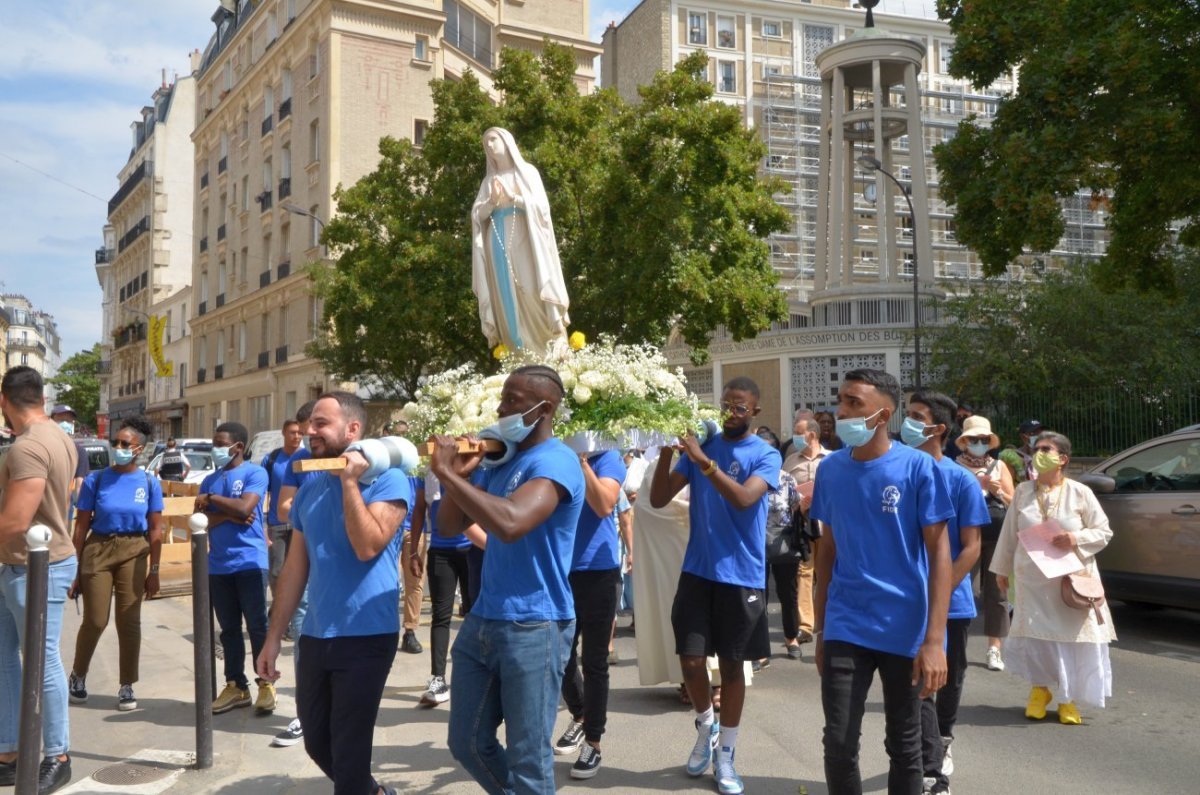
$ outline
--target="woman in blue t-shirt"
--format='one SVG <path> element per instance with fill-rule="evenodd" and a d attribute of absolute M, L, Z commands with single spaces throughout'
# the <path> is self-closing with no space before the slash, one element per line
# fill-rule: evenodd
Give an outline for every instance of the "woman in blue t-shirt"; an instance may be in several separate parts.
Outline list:
<path fill-rule="evenodd" d="M 132 686 L 138 679 L 141 634 L 140 619 L 142 597 L 153 597 L 159 590 L 158 570 L 162 539 L 163 492 L 157 479 L 137 467 L 135 461 L 153 431 L 149 423 L 141 416 L 124 420 L 113 442 L 113 466 L 91 473 L 81 488 L 73 538 L 79 562 L 79 573 L 68 594 L 73 598 L 82 595 L 84 605 L 83 618 L 77 637 L 74 662 L 68 683 L 71 703 L 87 702 L 86 678 L 93 654 L 109 619 L 109 607 L 115 594 L 120 676 L 117 709 L 127 711 L 137 708 Z"/>

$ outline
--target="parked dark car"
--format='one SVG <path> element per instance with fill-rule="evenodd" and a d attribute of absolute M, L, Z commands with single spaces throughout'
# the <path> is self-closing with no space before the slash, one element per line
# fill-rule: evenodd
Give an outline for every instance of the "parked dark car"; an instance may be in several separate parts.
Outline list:
<path fill-rule="evenodd" d="M 1104 461 L 1078 478 L 1096 493 L 1113 529 L 1113 539 L 1097 559 L 1108 597 L 1122 601 L 1200 610 L 1200 426 L 1190 426 L 1174 433 L 1159 437 L 1128 449 Z"/>
<path fill-rule="evenodd" d="M 74 441 L 87 457 L 89 471 L 95 471 L 109 467 L 113 461 L 110 443 L 106 440 L 97 438 L 78 438 Z"/>

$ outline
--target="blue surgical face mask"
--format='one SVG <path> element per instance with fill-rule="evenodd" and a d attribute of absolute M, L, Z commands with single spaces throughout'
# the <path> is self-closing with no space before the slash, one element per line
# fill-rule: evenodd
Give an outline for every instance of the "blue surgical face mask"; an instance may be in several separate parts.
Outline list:
<path fill-rule="evenodd" d="M 925 433 L 926 428 L 931 427 L 913 418 L 905 418 L 900 430 L 901 439 L 903 443 L 910 447 L 917 448 L 921 446 L 930 439 Z"/>
<path fill-rule="evenodd" d="M 867 428 L 867 422 L 877 416 L 883 409 L 879 409 L 871 416 L 836 420 L 836 436 L 848 447 L 857 447 L 867 444 L 874 436 L 877 428 Z"/>
<path fill-rule="evenodd" d="M 133 449 L 114 448 L 112 451 L 114 462 L 118 465 L 126 465 L 132 462 L 135 457 L 135 453 Z"/>
<path fill-rule="evenodd" d="M 75 423 L 70 421 L 61 421 L 57 424 L 63 431 L 69 435 L 73 435 L 75 432 Z"/>
<path fill-rule="evenodd" d="M 793 449 L 798 451 L 808 449 L 808 442 L 806 436 L 802 435 L 793 435 L 792 439 Z"/>
<path fill-rule="evenodd" d="M 224 468 L 233 458 L 232 447 L 213 447 L 212 452 L 212 456 L 215 468 L 220 469 Z"/>
<path fill-rule="evenodd" d="M 522 414 L 510 415 L 499 418 L 495 427 L 500 436 L 505 440 L 514 444 L 519 444 L 525 440 L 537 425 L 540 418 L 531 425 L 525 425 L 524 417 L 537 409 L 547 401 L 543 400 Z"/>
<path fill-rule="evenodd" d="M 969 442 L 966 447 L 972 456 L 981 457 L 987 454 L 990 448 L 987 442 Z"/>

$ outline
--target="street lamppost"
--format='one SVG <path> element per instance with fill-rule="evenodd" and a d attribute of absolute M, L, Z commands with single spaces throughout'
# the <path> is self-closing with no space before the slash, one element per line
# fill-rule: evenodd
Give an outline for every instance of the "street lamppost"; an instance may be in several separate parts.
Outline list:
<path fill-rule="evenodd" d="M 917 218 L 909 190 L 890 171 L 883 169 L 881 161 L 872 156 L 864 154 L 856 158 L 856 162 L 864 171 L 881 173 L 896 185 L 907 201 L 913 226 L 913 301 L 914 363 L 914 384 L 917 389 L 922 388 L 922 377 L 920 333 L 918 266 L 916 224 Z"/>
<path fill-rule="evenodd" d="M 318 225 L 320 232 L 324 232 L 325 222 L 316 215 L 290 202 L 284 202 L 280 204 L 281 209 L 291 214 L 297 215 L 309 218 Z"/>

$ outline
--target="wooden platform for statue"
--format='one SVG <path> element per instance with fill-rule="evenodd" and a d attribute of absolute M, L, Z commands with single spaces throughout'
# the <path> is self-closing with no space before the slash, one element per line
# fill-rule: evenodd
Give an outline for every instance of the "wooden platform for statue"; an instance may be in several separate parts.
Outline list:
<path fill-rule="evenodd" d="M 194 511 L 195 499 L 199 492 L 199 485 L 165 480 L 161 481 L 164 497 L 164 533 L 160 562 L 160 597 L 187 595 L 191 593 L 191 547 L 188 520 Z"/>

